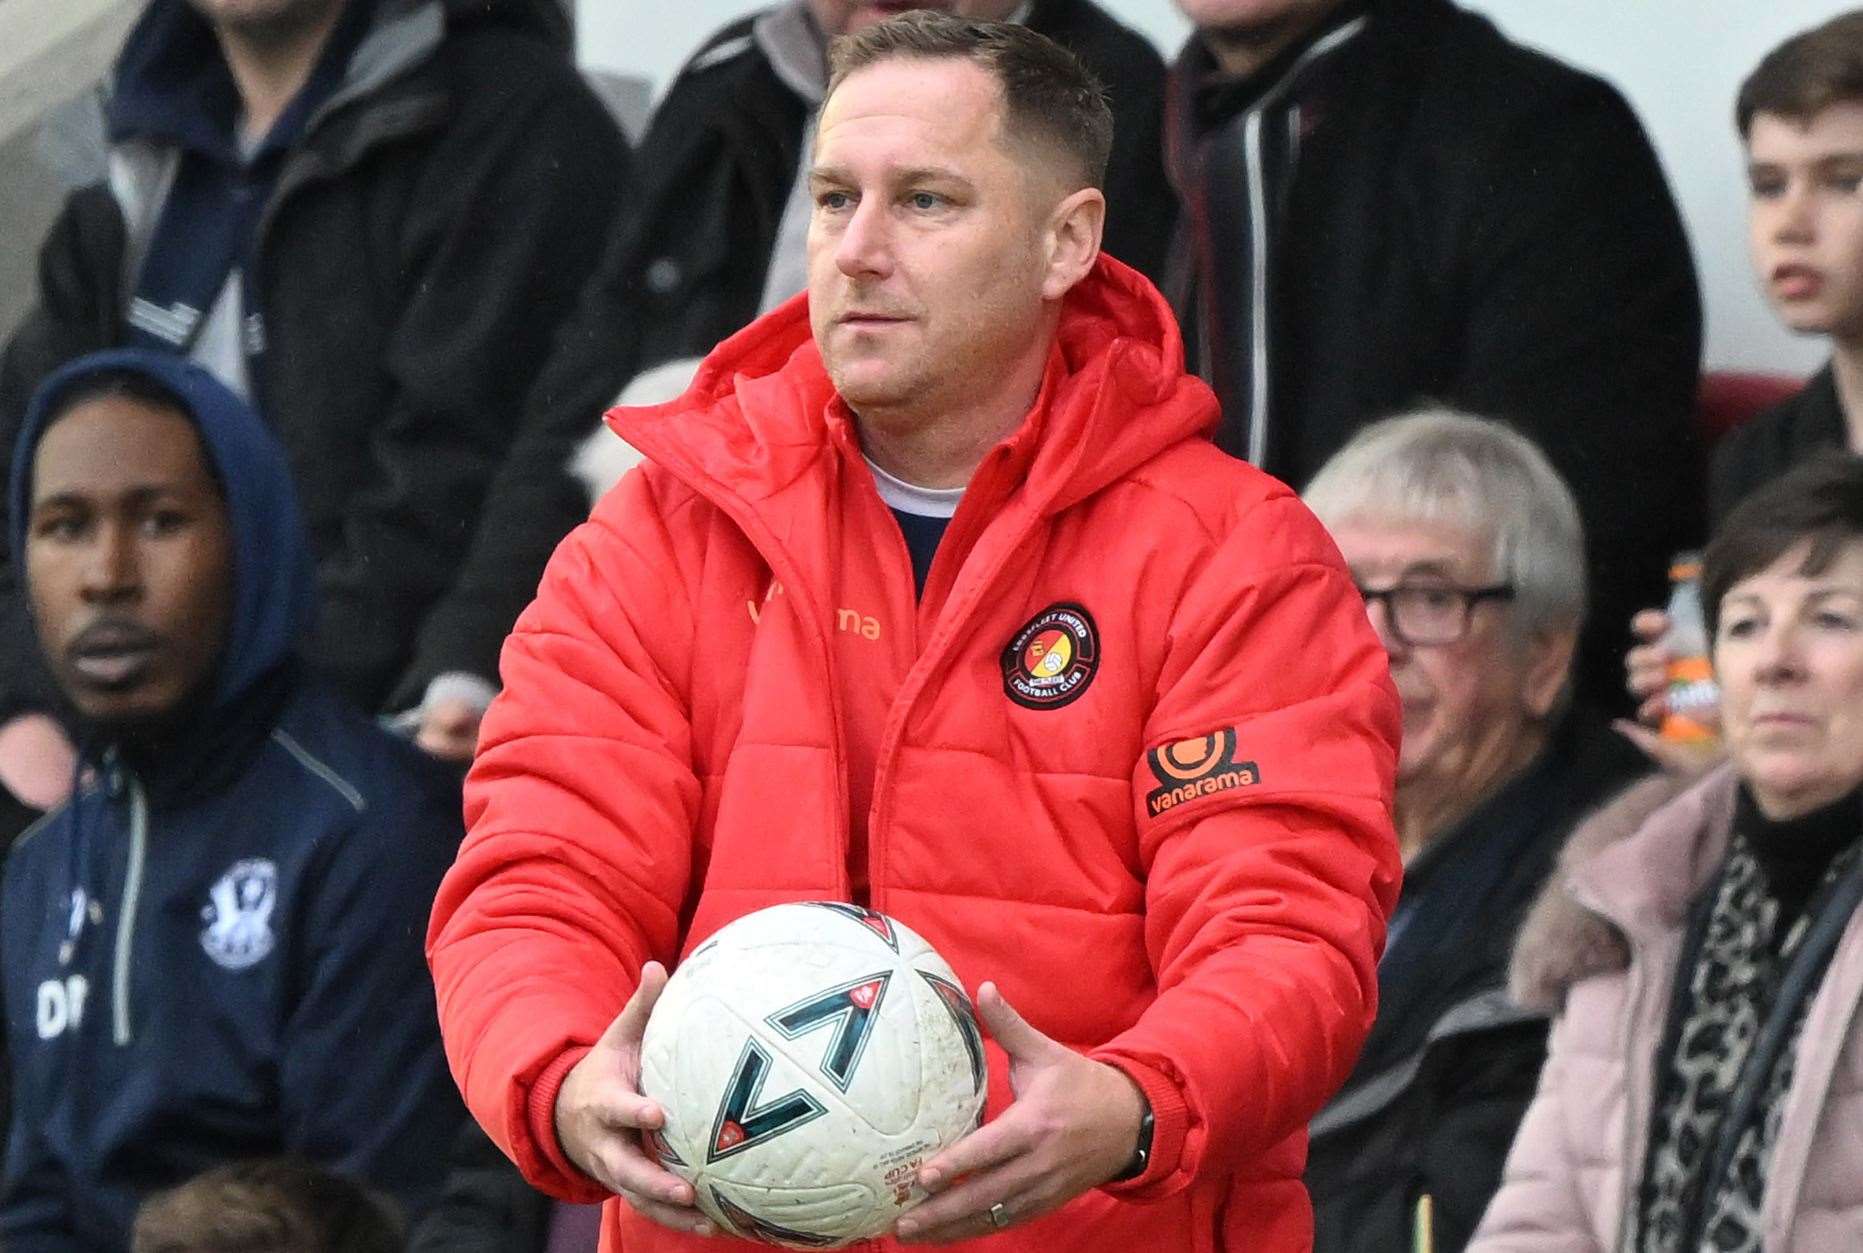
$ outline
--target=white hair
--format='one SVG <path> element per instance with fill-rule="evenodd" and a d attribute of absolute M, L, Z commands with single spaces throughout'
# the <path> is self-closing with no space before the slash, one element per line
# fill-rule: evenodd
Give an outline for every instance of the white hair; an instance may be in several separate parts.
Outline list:
<path fill-rule="evenodd" d="M 1386 526 L 1415 522 L 1453 526 L 1492 543 L 1494 578 L 1515 588 L 1513 620 L 1521 636 L 1580 628 L 1586 611 L 1586 572 L 1583 531 L 1575 498 L 1536 444 L 1501 423 L 1442 408 L 1429 408 L 1377 422 L 1363 429 L 1323 466 L 1304 491 L 1303 500 L 1329 529 L 1355 522 Z"/>

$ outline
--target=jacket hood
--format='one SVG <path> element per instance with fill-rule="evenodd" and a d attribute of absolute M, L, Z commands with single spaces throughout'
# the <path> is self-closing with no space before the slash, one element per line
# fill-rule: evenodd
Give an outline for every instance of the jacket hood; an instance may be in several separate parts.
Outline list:
<path fill-rule="evenodd" d="M 77 384 L 100 373 L 124 371 L 144 377 L 173 395 L 195 426 L 225 495 L 233 541 L 233 583 L 228 637 L 198 719 L 220 720 L 290 659 L 312 623 L 315 600 L 314 567 L 299 511 L 290 465 L 282 445 L 250 406 L 198 365 L 169 354 L 123 348 L 79 358 L 48 378 L 35 392 L 15 446 L 9 495 L 11 525 L 8 538 L 15 569 L 23 571 L 26 528 L 34 453 L 59 399 Z"/>
<path fill-rule="evenodd" d="M 1182 340 L 1174 315 L 1158 290 L 1139 273 L 1103 253 L 1090 273 L 1065 297 L 1058 331 L 1040 393 L 1023 425 L 1004 442 L 1025 468 L 1024 489 L 1036 493 L 1042 512 L 1052 513 L 1078 502 L 1174 444 L 1214 431 L 1219 415 L 1215 396 L 1201 380 L 1185 373 Z M 665 405 L 609 410 L 608 424 L 650 460 L 719 483 L 751 502 L 775 493 L 818 464 L 824 453 L 843 436 L 855 443 L 848 410 L 836 394 L 812 338 L 807 297 L 803 292 L 721 343 L 703 362 L 685 394 Z"/>
<path fill-rule="evenodd" d="M 1658 773 L 1630 786 L 1576 827 L 1519 933 L 1509 970 L 1510 995 L 1524 1007 L 1556 1013 L 1570 988 L 1586 978 L 1626 968 L 1631 940 L 1683 925 L 1690 900 L 1718 863 L 1731 820 L 1737 782 L 1731 766 L 1724 765 L 1698 777 Z"/>

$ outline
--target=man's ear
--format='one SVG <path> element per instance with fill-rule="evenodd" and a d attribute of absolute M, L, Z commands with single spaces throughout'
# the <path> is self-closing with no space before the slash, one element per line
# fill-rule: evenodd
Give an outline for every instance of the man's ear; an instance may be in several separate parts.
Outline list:
<path fill-rule="evenodd" d="M 1091 271 L 1100 252 L 1106 209 L 1105 197 L 1099 189 L 1088 187 L 1077 190 L 1060 201 L 1050 217 L 1045 239 L 1046 270 L 1041 290 L 1045 300 L 1058 300 Z"/>
<path fill-rule="evenodd" d="M 1577 642 L 1577 633 L 1568 629 L 1537 634 L 1527 644 L 1526 673 L 1522 699 L 1532 717 L 1543 719 L 1549 716 L 1558 705 L 1569 679 Z"/>

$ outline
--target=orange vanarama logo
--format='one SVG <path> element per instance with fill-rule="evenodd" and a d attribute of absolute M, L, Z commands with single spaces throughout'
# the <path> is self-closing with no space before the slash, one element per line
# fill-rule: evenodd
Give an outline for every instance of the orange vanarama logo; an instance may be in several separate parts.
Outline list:
<path fill-rule="evenodd" d="M 1236 761 L 1237 733 L 1233 728 L 1223 728 L 1211 734 L 1162 745 L 1147 752 L 1148 764 L 1160 786 L 1148 794 L 1146 802 L 1149 815 L 1155 818 L 1179 804 L 1218 792 L 1257 784 L 1261 778 L 1255 761 Z"/>
<path fill-rule="evenodd" d="M 1000 657 L 1006 695 L 1014 702 L 1030 709 L 1056 708 L 1068 704 L 1085 692 L 1098 668 L 1099 646 L 1097 627 L 1087 610 L 1076 603 L 1059 603 L 1044 610 L 1019 629 Z"/>

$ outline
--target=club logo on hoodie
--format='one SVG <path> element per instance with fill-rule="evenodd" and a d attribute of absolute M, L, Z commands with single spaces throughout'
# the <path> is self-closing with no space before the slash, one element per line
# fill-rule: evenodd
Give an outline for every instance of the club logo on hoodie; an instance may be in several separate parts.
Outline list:
<path fill-rule="evenodd" d="M 1099 639 L 1097 627 L 1088 611 L 1080 604 L 1064 602 L 1045 608 L 1018 631 L 1000 657 L 1005 694 L 1015 703 L 1031 709 L 1050 709 L 1065 706 L 1086 692 L 1099 666 Z"/>
<path fill-rule="evenodd" d="M 275 938 L 270 924 L 277 896 L 277 870 L 270 859 L 257 858 L 237 861 L 213 885 L 201 914 L 207 925 L 201 934 L 201 943 L 208 956 L 226 970 L 241 970 L 257 964 L 273 950 Z"/>

